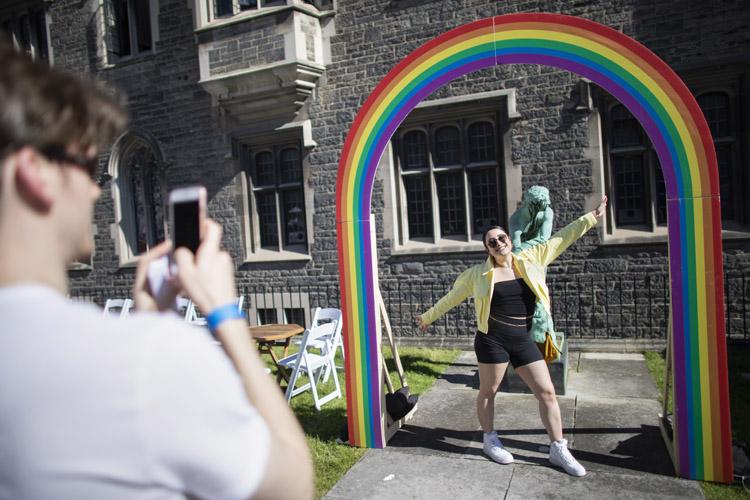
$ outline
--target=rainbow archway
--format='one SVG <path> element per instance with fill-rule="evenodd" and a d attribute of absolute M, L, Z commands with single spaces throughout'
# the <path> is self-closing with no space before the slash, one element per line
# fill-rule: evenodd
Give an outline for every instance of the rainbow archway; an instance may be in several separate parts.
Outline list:
<path fill-rule="evenodd" d="M 348 134 L 340 160 L 336 194 L 339 265 L 345 337 L 347 402 L 350 441 L 357 446 L 381 447 L 385 445 L 379 322 L 376 306 L 377 272 L 373 224 L 370 212 L 375 170 L 388 141 L 408 113 L 424 98 L 453 79 L 479 69 L 500 64 L 540 64 L 565 69 L 592 80 L 621 101 L 642 124 L 657 151 L 664 175 L 667 193 L 674 366 L 675 443 L 678 472 L 682 477 L 727 482 L 732 480 L 731 440 L 723 311 L 723 278 L 718 170 L 710 131 L 693 96 L 668 65 L 639 43 L 617 31 L 586 19 L 554 14 L 515 14 L 489 18 L 456 28 L 424 44 L 392 69 L 368 97 Z"/>

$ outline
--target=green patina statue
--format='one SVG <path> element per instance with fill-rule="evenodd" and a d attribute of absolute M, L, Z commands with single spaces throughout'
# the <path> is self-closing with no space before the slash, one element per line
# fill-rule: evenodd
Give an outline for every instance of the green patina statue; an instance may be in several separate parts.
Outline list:
<path fill-rule="evenodd" d="M 524 195 L 522 203 L 509 219 L 509 234 L 512 240 L 514 254 L 526 249 L 547 241 L 552 234 L 553 220 L 554 215 L 551 206 L 548 188 L 536 185 L 529 188 Z M 546 333 L 550 333 L 556 347 L 561 351 L 563 342 L 563 334 L 554 332 L 552 317 L 544 308 L 541 302 L 537 302 L 531 329 L 532 339 L 536 342 L 541 343 L 545 341 Z"/>
<path fill-rule="evenodd" d="M 525 249 L 547 241 L 551 235 L 554 215 L 551 206 L 548 188 L 541 186 L 532 186 L 525 193 L 521 204 L 511 217 L 509 223 L 509 228 L 515 254 Z"/>

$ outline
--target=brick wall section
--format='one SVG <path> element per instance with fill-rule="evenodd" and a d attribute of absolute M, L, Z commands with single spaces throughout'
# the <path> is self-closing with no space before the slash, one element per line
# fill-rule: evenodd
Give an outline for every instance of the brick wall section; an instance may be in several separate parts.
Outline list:
<path fill-rule="evenodd" d="M 279 33 L 279 24 L 292 13 L 288 11 L 283 14 L 249 19 L 249 20 L 210 32 L 200 37 L 214 40 L 213 47 L 209 52 L 209 66 L 211 76 L 230 72 L 252 66 L 268 64 L 284 60 L 284 35 Z"/>
<path fill-rule="evenodd" d="M 741 2 L 724 3 L 607 1 L 533 1 L 437 0 L 426 2 L 411 0 L 350 0 L 338 2 L 335 37 L 331 40 L 332 62 L 318 82 L 317 91 L 308 104 L 316 148 L 309 151 L 310 183 L 314 193 L 314 236 L 311 245 L 312 260 L 304 263 L 251 263 L 238 266 L 239 286 L 265 284 L 271 287 L 314 283 L 336 287 L 338 278 L 336 247 L 335 190 L 339 155 L 346 135 L 365 98 L 393 66 L 423 43 L 452 28 L 485 17 L 515 12 L 555 11 L 589 18 L 613 27 L 642 42 L 678 71 L 716 64 L 748 61 L 750 12 Z M 156 54 L 98 73 L 127 92 L 134 124 L 152 133 L 163 147 L 168 165 L 167 184 L 173 186 L 192 181 L 208 184 L 211 215 L 225 224 L 225 244 L 239 263 L 243 253 L 233 183 L 239 167 L 227 156 L 230 151 L 227 131 L 220 128 L 217 111 L 198 84 L 198 61 L 191 13 L 183 0 L 161 0 L 159 25 L 161 35 Z M 591 165 L 584 155 L 588 145 L 587 114 L 570 108 L 578 76 L 554 68 L 526 65 L 493 67 L 462 77 L 435 92 L 429 99 L 515 88 L 520 119 L 510 124 L 512 162 L 521 168 L 523 189 L 538 183 L 549 187 L 556 216 L 555 230 L 585 211 L 585 198 L 592 192 Z M 666 244 L 602 246 L 594 229 L 550 267 L 550 277 L 624 276 L 642 279 L 653 272 L 667 272 Z M 392 256 L 389 235 L 383 234 L 383 187 L 378 180 L 374 188 L 373 209 L 377 221 L 380 277 L 384 287 L 394 287 L 405 280 L 441 283 L 455 278 L 461 270 L 484 259 L 482 253 L 417 256 Z M 89 18 L 81 13 L 80 1 L 68 0 L 53 3 L 52 37 L 56 63 L 80 71 L 98 67 Z M 97 252 L 92 270 L 72 273 L 75 290 L 95 288 L 127 292 L 133 271 L 118 269 L 109 227 L 114 220 L 111 197 L 106 190 L 96 210 Z M 211 61 L 212 73 L 278 57 L 273 47 L 254 53 L 256 31 L 243 33 L 248 23 L 241 23 L 211 35 L 222 41 Z M 747 240 L 724 243 L 724 262 L 727 275 L 750 269 L 750 246 Z M 256 32 L 266 34 L 261 43 L 274 43 L 275 27 L 269 24 Z M 438 328 L 439 334 L 456 335 L 454 327 L 448 325 Z M 274 16 L 250 22 L 270 23 Z"/>

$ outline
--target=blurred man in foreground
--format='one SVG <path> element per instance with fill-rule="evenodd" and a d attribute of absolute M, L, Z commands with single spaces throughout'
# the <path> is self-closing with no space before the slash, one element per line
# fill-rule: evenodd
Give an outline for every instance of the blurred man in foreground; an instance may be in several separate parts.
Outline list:
<path fill-rule="evenodd" d="M 168 241 L 141 257 L 136 275 L 134 295 L 139 312 L 126 319 L 105 319 L 97 307 L 68 302 L 67 265 L 92 253 L 91 217 L 100 189 L 94 180 L 98 156 L 124 128 L 127 118 L 118 103 L 94 85 L 30 60 L 5 44 L 0 47 L 0 317 L 0 498 L 104 498 L 108 499 L 169 498 L 309 498 L 312 494 L 312 466 L 302 430 L 275 383 L 266 373 L 240 314 L 230 312 L 236 293 L 232 260 L 220 248 L 221 228 L 207 220 L 203 240 L 195 255 L 181 247 L 174 254 L 177 265 L 174 293 L 181 289 L 210 317 L 211 332 L 222 344 L 218 347 L 207 330 L 190 327 L 173 316 L 159 312 L 145 279 L 148 263 L 171 251 Z"/>

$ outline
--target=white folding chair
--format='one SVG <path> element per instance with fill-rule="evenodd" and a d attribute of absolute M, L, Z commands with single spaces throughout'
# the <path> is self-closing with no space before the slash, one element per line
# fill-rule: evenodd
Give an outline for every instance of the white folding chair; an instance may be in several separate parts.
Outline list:
<path fill-rule="evenodd" d="M 336 351 L 340 349 L 343 360 L 344 358 L 344 353 L 342 335 L 342 314 L 340 309 L 334 308 L 316 308 L 313 317 L 311 327 L 316 327 L 325 324 L 332 323 L 336 326 L 327 342 L 317 341 L 312 345 L 323 350 L 327 349 L 329 345 L 332 347 L 334 360 Z M 328 381 L 331 371 L 326 369 L 323 379 L 324 383 Z M 336 368 L 343 370 L 343 367 L 336 366 Z"/>
<path fill-rule="evenodd" d="M 120 318 L 124 318 L 129 315 L 129 311 L 132 307 L 133 303 L 132 299 L 127 298 L 125 299 L 107 299 L 103 311 L 103 316 L 114 316 L 114 313 L 119 313 L 117 314 Z"/>
<path fill-rule="evenodd" d="M 286 391 L 287 402 L 295 396 L 310 389 L 312 393 L 315 406 L 318 412 L 322 405 L 333 399 L 343 397 L 337 375 L 333 377 L 336 388 L 329 394 L 319 397 L 317 385 L 323 373 L 333 371 L 335 374 L 334 358 L 335 350 L 331 343 L 337 324 L 332 322 L 311 328 L 305 331 L 299 352 L 279 360 L 279 365 L 292 371 Z M 310 351 L 313 347 L 312 342 L 323 342 L 328 344 L 321 354 L 316 354 Z M 298 387 L 296 385 L 301 374 L 306 374 L 308 379 L 307 383 Z"/>

